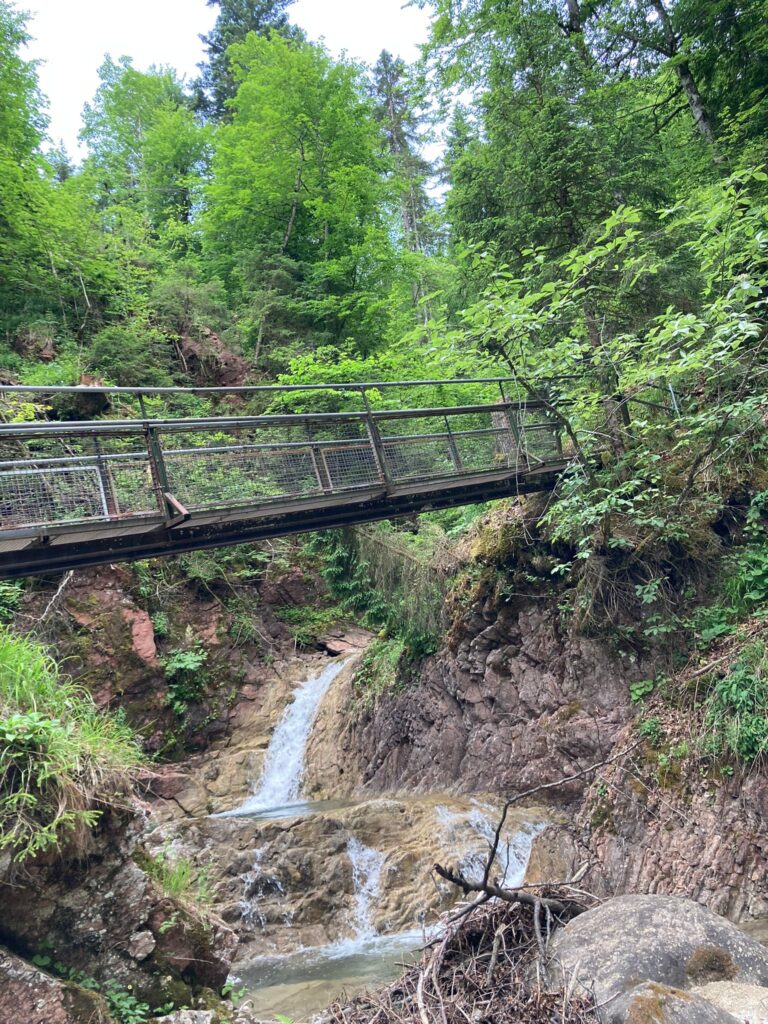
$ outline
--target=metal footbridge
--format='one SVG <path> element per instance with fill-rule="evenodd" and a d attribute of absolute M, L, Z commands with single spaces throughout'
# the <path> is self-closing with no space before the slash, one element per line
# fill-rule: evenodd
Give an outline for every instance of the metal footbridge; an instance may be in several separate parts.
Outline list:
<path fill-rule="evenodd" d="M 494 379 L 271 387 L 192 389 L 66 388 L 0 387 L 0 556 L 0 578 L 8 579 L 99 564 L 154 557 L 388 518 L 551 488 L 565 465 L 558 432 L 543 403 L 510 399 L 511 381 Z M 53 418 L 74 410 L 99 418 Z"/>

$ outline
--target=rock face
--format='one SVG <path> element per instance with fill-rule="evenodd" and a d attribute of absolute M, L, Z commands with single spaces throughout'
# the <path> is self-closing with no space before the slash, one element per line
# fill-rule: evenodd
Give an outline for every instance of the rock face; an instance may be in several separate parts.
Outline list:
<path fill-rule="evenodd" d="M 656 752 L 635 749 L 630 755 L 600 770 L 568 824 L 552 827 L 536 840 L 527 879 L 532 882 L 558 877 L 569 877 L 584 863 L 590 867 L 581 884 L 602 898 L 628 892 L 650 892 L 689 897 L 736 921 L 768 917 L 768 832 L 764 826 L 768 813 L 768 777 L 754 770 L 744 777 L 702 777 L 694 767 L 683 766 L 674 777 L 659 781 Z M 615 745 L 617 751 L 635 746 L 638 738 L 633 726 L 619 732 Z"/>
<path fill-rule="evenodd" d="M 329 707 L 322 710 L 309 754 L 308 786 L 327 795 L 344 796 L 355 790 L 380 792 L 403 787 L 425 790 L 454 787 L 462 791 L 519 792 L 538 784 L 554 781 L 608 753 L 620 728 L 631 718 L 628 682 L 645 674 L 631 658 L 611 654 L 604 645 L 589 639 L 569 639 L 559 630 L 557 609 L 548 601 L 516 600 L 500 607 L 489 598 L 464 616 L 450 646 L 426 661 L 418 683 L 398 694 L 383 694 L 372 711 L 350 712 L 352 693 L 329 695 Z M 578 786 L 559 795 L 575 796 Z"/>
<path fill-rule="evenodd" d="M 646 1021 L 679 1022 L 683 1024 L 727 1020 L 728 1015 L 710 1003 L 706 1015 L 696 1016 L 697 996 L 688 994 L 694 987 L 722 981 L 737 981 L 742 984 L 768 986 L 768 950 L 724 918 L 689 900 L 663 896 L 624 896 L 614 898 L 578 917 L 556 933 L 550 946 L 549 979 L 554 988 L 571 978 L 594 993 L 606 1024 L 642 1024 Z"/>
<path fill-rule="evenodd" d="M 70 982 L 64 982 L 54 978 L 19 958 L 0 948 L 0 1020 L 9 1024 L 113 1024 L 102 997 Z"/>
<path fill-rule="evenodd" d="M 88 858 L 25 864 L 22 872 L 8 868 L 0 880 L 0 899 L 4 911 L 0 920 L 0 941 L 24 957 L 42 953 L 52 962 L 56 961 L 101 983 L 111 982 L 131 990 L 154 1007 L 172 1000 L 188 1004 L 192 991 L 205 989 L 220 990 L 226 980 L 236 943 L 235 934 L 216 918 L 205 920 L 185 906 L 166 896 L 135 859 L 137 821 L 126 815 L 107 821 L 100 831 Z"/>

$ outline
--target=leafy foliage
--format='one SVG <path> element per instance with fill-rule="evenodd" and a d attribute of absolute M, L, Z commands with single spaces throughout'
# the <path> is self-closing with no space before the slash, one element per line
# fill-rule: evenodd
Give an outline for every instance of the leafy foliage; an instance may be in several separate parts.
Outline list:
<path fill-rule="evenodd" d="M 725 677 L 717 682 L 705 701 L 707 734 L 705 742 L 705 751 L 719 755 L 727 754 L 750 764 L 768 752 L 768 660 L 764 642 L 756 641 L 743 649 L 739 658 Z"/>
<path fill-rule="evenodd" d="M 169 651 L 161 661 L 168 681 L 168 705 L 179 715 L 183 715 L 190 704 L 199 701 L 207 683 L 207 674 L 204 667 L 209 654 L 199 642 L 191 642 L 190 646 Z"/>

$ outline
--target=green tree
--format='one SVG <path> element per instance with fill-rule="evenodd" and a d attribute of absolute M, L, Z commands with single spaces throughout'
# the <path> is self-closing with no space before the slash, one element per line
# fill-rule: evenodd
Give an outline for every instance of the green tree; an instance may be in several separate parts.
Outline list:
<path fill-rule="evenodd" d="M 233 99 L 237 91 L 237 80 L 232 68 L 228 51 L 231 44 L 243 42 L 249 33 L 268 36 L 272 30 L 287 34 L 291 32 L 286 11 L 294 0 L 207 0 L 208 7 L 218 7 L 219 11 L 213 30 L 208 34 L 200 37 L 206 48 L 207 60 L 200 65 L 201 75 L 196 84 L 198 107 L 213 117 L 221 120 L 226 114 L 228 101 Z"/>
<path fill-rule="evenodd" d="M 98 191 L 99 205 L 112 217 L 119 217 L 118 210 L 129 207 L 139 213 L 151 230 L 159 232 L 173 224 L 188 224 L 207 154 L 207 132 L 197 124 L 181 85 L 171 70 L 163 69 L 140 72 L 133 67 L 129 57 L 116 62 L 107 57 L 100 70 L 101 82 L 93 102 L 85 106 L 81 136 L 90 150 L 86 170 Z"/>
<path fill-rule="evenodd" d="M 394 262 L 379 133 L 362 76 L 353 65 L 332 62 L 322 48 L 274 35 L 268 39 L 251 34 L 244 43 L 231 47 L 232 68 L 239 84 L 231 122 L 219 127 L 212 179 L 206 191 L 205 248 L 209 267 L 224 279 L 252 342 L 254 364 L 274 369 L 284 366 L 290 354 L 307 346 L 349 339 L 363 351 L 380 339 L 386 315 L 386 283 Z"/>

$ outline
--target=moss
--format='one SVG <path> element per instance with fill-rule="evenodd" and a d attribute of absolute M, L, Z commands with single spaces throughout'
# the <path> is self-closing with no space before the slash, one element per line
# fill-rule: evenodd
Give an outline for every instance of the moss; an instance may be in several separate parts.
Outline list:
<path fill-rule="evenodd" d="M 686 965 L 686 973 L 693 983 L 700 984 L 706 984 L 710 982 L 733 980 L 738 974 L 739 968 L 728 953 L 719 947 L 702 946 L 697 948 L 691 956 Z"/>
<path fill-rule="evenodd" d="M 64 1006 L 74 1022 L 85 1024 L 100 1024 L 111 1020 L 106 1002 L 102 996 L 73 982 L 66 982 L 62 985 L 64 989 L 63 1000 Z"/>
<path fill-rule="evenodd" d="M 558 711 L 558 718 L 561 723 L 565 723 L 570 721 L 578 715 L 582 710 L 583 706 L 581 702 L 574 699 Z"/>
<path fill-rule="evenodd" d="M 626 1024 L 662 1024 L 667 1019 L 666 1010 L 667 999 L 673 995 L 677 1000 L 687 1001 L 691 998 L 687 993 L 655 983 L 649 983 L 643 990 L 635 996 L 629 1006 L 626 1018 Z"/>
<path fill-rule="evenodd" d="M 591 826 L 595 829 L 605 826 L 611 828 L 613 823 L 613 805 L 611 801 L 603 797 L 599 797 L 595 804 L 590 819 Z"/>

